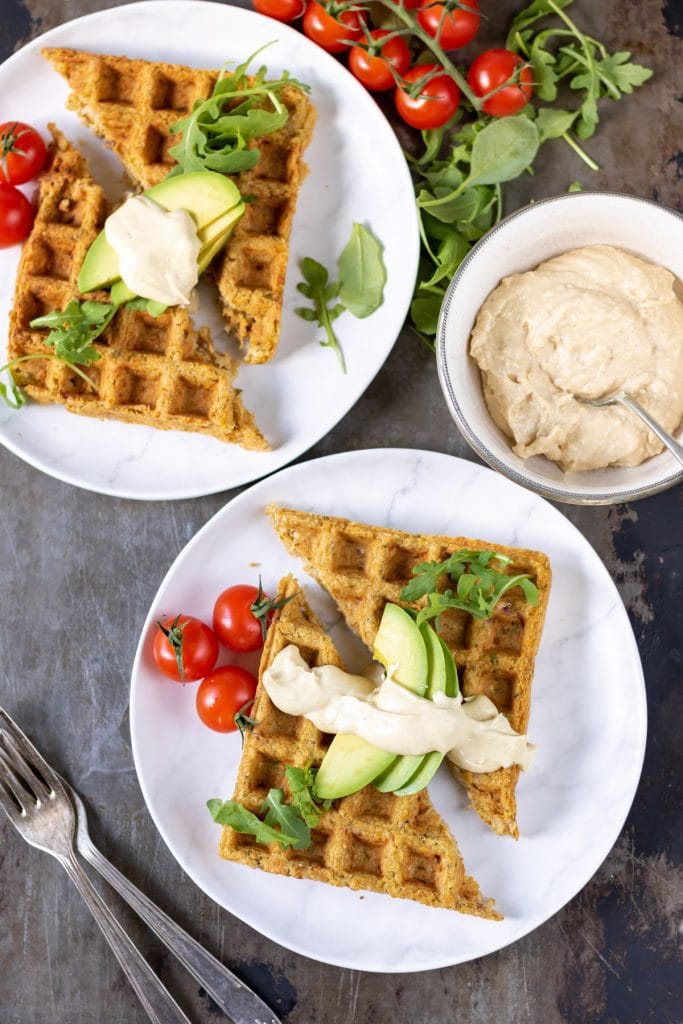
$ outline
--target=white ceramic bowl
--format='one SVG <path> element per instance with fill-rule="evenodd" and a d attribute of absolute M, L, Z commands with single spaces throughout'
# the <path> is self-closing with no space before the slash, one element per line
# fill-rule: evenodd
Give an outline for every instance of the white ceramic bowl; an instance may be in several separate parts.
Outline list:
<path fill-rule="evenodd" d="M 563 195 L 534 203 L 506 217 L 474 246 L 452 280 L 441 309 L 437 335 L 437 356 L 440 382 L 452 416 L 469 444 L 489 465 L 520 484 L 558 501 L 580 504 L 607 504 L 632 500 L 664 490 L 683 479 L 683 470 L 671 454 L 666 451 L 634 468 L 613 468 L 568 474 L 542 455 L 523 460 L 512 452 L 509 440 L 491 419 L 483 398 L 479 369 L 469 355 L 469 338 L 480 306 L 503 277 L 531 269 L 551 257 L 582 246 L 601 243 L 609 244 L 666 267 L 683 281 L 683 218 L 675 212 L 645 198 L 610 192 L 582 192 Z"/>

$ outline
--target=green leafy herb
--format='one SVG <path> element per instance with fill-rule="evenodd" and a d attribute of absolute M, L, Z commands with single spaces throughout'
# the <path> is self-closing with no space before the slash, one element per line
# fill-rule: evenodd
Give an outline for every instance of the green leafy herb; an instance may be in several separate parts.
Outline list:
<path fill-rule="evenodd" d="M 163 314 L 168 308 L 168 306 L 152 299 L 149 299 L 139 296 L 125 303 L 125 308 L 130 310 L 145 312 L 156 318 Z"/>
<path fill-rule="evenodd" d="M 333 302 L 339 295 L 339 282 L 330 282 L 328 270 L 317 261 L 305 256 L 300 265 L 304 280 L 297 285 L 297 290 L 312 302 L 314 308 L 300 307 L 294 311 L 304 320 L 318 323 L 325 331 L 326 339 L 319 343 L 324 347 L 330 347 L 336 354 L 343 372 L 347 373 L 343 352 L 331 324 L 344 312 L 344 306 L 339 302 Z"/>
<path fill-rule="evenodd" d="M 489 618 L 501 597 L 512 588 L 520 586 L 528 603 L 536 607 L 538 600 L 538 590 L 527 574 L 508 575 L 503 571 L 512 561 L 506 556 L 490 551 L 462 550 L 454 553 L 441 563 L 433 562 L 420 563 L 413 568 L 414 578 L 401 591 L 401 600 L 413 603 L 427 596 L 428 605 L 419 611 L 417 617 L 418 624 L 438 616 L 448 608 L 458 608 L 480 619 Z M 455 592 L 450 588 L 441 593 L 438 589 L 439 581 L 445 574 L 456 587 Z"/>
<path fill-rule="evenodd" d="M 384 287 L 387 277 L 382 255 L 382 246 L 371 232 L 361 224 L 354 222 L 349 240 L 338 260 L 340 280 L 339 298 L 343 306 L 356 317 L 362 319 L 372 314 L 382 305 Z"/>
<path fill-rule="evenodd" d="M 259 574 L 259 580 L 257 596 L 255 600 L 250 607 L 251 612 L 260 624 L 263 642 L 265 643 L 268 623 L 268 617 L 271 613 L 287 604 L 292 599 L 297 596 L 298 591 L 281 600 L 273 599 L 266 597 L 263 591 L 261 577 Z"/>
<path fill-rule="evenodd" d="M 26 398 L 24 393 L 21 388 L 17 385 L 10 373 L 7 382 L 0 381 L 0 397 L 10 409 L 19 410 L 26 403 Z"/>
<path fill-rule="evenodd" d="M 556 12 L 546 0 L 534 0 L 531 4 L 515 16 L 510 25 L 506 43 L 506 49 L 514 49 L 518 34 L 525 40 L 531 36 L 530 27 L 539 20 Z M 569 6 L 574 0 L 555 0 L 555 6 L 562 8 Z"/>
<path fill-rule="evenodd" d="M 308 848 L 311 844 L 311 835 L 309 827 L 300 814 L 296 807 L 283 803 L 283 790 L 271 788 L 260 811 L 266 811 L 265 824 L 273 828 L 279 827 L 282 833 L 288 835 L 296 837 L 296 841 L 292 844 L 294 849 L 301 849 Z"/>
<path fill-rule="evenodd" d="M 267 80 L 267 68 L 263 66 L 253 75 L 247 74 L 250 63 L 266 47 L 261 47 L 231 73 L 223 72 L 219 77 L 209 98 L 195 103 L 191 114 L 171 127 L 173 133 L 182 133 L 182 139 L 168 151 L 178 161 L 170 175 L 202 170 L 209 170 L 229 174 L 236 174 L 254 168 L 260 157 L 260 150 L 250 144 L 257 138 L 261 138 L 279 130 L 287 123 L 289 111 L 279 96 L 284 88 L 294 86 L 306 92 L 309 87 L 291 78 L 286 71 L 277 79 Z"/>
<path fill-rule="evenodd" d="M 332 348 L 339 360 L 342 371 L 346 374 L 346 366 L 341 346 L 331 325 L 346 309 L 358 318 L 364 318 L 372 314 L 383 303 L 383 290 L 387 277 L 382 257 L 382 246 L 370 231 L 362 225 L 354 223 L 350 238 L 338 260 L 339 281 L 330 281 L 328 269 L 310 257 L 303 258 L 300 265 L 304 280 L 297 285 L 297 290 L 312 302 L 312 308 L 300 307 L 295 310 L 298 316 L 309 322 L 315 322 L 325 330 L 326 339 L 320 342 L 321 346 Z"/>
<path fill-rule="evenodd" d="M 236 832 L 253 835 L 257 842 L 267 844 L 276 842 L 285 848 L 290 847 L 301 848 L 297 845 L 301 840 L 301 833 L 291 834 L 264 821 L 236 801 L 230 800 L 222 801 L 216 797 L 207 801 L 207 807 L 213 819 L 217 824 L 230 826 Z"/>
<path fill-rule="evenodd" d="M 74 299 L 69 302 L 64 311 L 53 311 L 30 322 L 31 328 L 51 328 L 50 333 L 45 340 L 48 345 L 52 345 L 58 358 L 71 365 L 87 365 L 98 360 L 101 356 L 91 344 L 106 328 L 118 309 L 117 305 L 86 300 L 80 301 Z"/>
<path fill-rule="evenodd" d="M 310 766 L 306 768 L 300 768 L 292 766 L 286 766 L 285 773 L 294 805 L 297 809 L 307 826 L 314 828 L 319 824 L 323 811 L 329 809 L 332 801 L 326 800 L 321 802 L 317 801 L 313 794 L 313 786 L 315 779 L 315 772 Z"/>

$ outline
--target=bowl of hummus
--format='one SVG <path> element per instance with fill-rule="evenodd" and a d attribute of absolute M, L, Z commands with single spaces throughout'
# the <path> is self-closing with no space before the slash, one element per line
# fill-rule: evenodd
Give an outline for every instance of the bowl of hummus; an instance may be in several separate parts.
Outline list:
<path fill-rule="evenodd" d="M 592 407 L 584 402 L 618 392 L 631 395 L 680 441 L 683 434 L 683 219 L 675 212 L 645 198 L 614 193 L 584 191 L 540 201 L 505 218 L 474 247 L 453 278 L 441 310 L 437 342 L 439 379 L 452 416 L 469 444 L 489 465 L 521 484 L 558 501 L 603 504 L 632 500 L 665 489 L 683 479 L 680 465 L 639 418 L 623 406 Z"/>

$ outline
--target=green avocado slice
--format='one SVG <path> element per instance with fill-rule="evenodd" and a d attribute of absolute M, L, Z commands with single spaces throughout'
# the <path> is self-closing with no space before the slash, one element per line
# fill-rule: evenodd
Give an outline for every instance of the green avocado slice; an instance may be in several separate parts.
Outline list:
<path fill-rule="evenodd" d="M 378 777 L 400 758 L 377 747 L 354 735 L 338 733 L 333 740 L 322 762 L 314 783 L 315 795 L 321 799 L 334 799 L 354 793 Z M 397 605 L 386 604 L 374 644 L 374 657 L 386 667 L 395 665 L 394 679 L 414 692 L 423 695 L 427 689 L 428 663 L 426 648 L 420 631 L 409 613 Z"/>
<path fill-rule="evenodd" d="M 238 189 L 232 181 L 223 175 L 209 171 L 197 171 L 168 178 L 142 193 L 167 211 L 185 209 L 191 214 L 197 225 L 197 232 L 202 244 L 198 259 L 198 270 L 200 275 L 227 240 L 235 225 L 244 213 L 245 207 Z M 120 278 L 118 256 L 109 243 L 103 229 L 90 246 L 79 272 L 78 286 L 82 294 L 114 285 Z M 135 296 L 128 290 L 130 299 Z"/>

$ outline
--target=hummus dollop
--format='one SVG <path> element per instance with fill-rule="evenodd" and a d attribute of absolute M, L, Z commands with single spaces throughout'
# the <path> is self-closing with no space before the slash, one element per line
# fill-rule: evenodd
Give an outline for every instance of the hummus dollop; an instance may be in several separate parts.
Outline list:
<path fill-rule="evenodd" d="M 608 245 L 594 245 L 570 251 L 547 261 L 531 271 L 505 278 L 481 306 L 471 338 L 470 351 L 481 371 L 484 397 L 493 421 L 514 441 L 513 451 L 522 458 L 543 454 L 569 472 L 616 466 L 635 466 L 663 450 L 663 445 L 636 415 L 617 405 L 597 409 L 580 403 L 577 398 L 598 398 L 619 390 L 634 397 L 670 432 L 675 432 L 683 419 L 683 303 L 676 293 L 677 279 L 668 270 Z"/>

